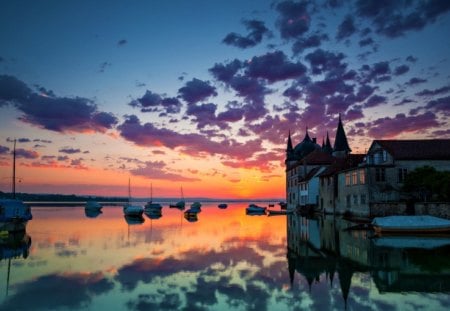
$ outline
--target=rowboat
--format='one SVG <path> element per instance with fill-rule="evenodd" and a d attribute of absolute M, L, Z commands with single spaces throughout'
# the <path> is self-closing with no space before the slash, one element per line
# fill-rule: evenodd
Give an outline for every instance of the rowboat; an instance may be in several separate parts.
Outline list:
<path fill-rule="evenodd" d="M 377 234 L 390 233 L 404 234 L 415 233 L 441 233 L 450 232 L 450 220 L 427 215 L 423 215 L 419 216 L 397 216 L 377 217 L 373 219 L 372 224 L 374 230 Z"/>

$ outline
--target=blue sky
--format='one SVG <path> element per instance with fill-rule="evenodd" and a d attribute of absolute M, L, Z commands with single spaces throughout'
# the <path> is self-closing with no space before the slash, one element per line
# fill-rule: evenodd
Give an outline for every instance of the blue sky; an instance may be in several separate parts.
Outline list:
<path fill-rule="evenodd" d="M 302 139 L 307 125 L 311 135 L 321 141 L 328 130 L 333 141 L 338 115 L 341 114 L 353 152 L 363 152 L 373 139 L 449 138 L 450 88 L 450 43 L 450 3 L 444 0 L 414 1 L 325 1 L 2 1 L 0 13 L 0 123 L 1 169 L 7 169 L 11 138 L 22 138 L 19 146 L 29 153 L 22 161 L 30 167 L 58 167 L 99 171 L 105 170 L 138 176 L 167 181 L 183 180 L 195 184 L 198 190 L 217 170 L 225 180 L 230 181 L 229 192 L 233 194 L 240 183 L 256 178 L 263 183 L 274 179 L 281 183 L 286 135 L 290 129 L 295 143 Z M 196 168 L 185 173 L 179 159 Z M 67 156 L 61 150 L 69 148 L 81 151 Z M 52 141 L 32 144 L 36 140 Z"/>

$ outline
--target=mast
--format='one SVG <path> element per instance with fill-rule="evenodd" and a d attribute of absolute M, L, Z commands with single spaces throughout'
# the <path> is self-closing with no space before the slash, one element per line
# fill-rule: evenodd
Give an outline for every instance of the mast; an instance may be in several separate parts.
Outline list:
<path fill-rule="evenodd" d="M 184 200 L 183 189 L 181 185 L 180 189 L 181 187 L 181 198 L 183 202 Z"/>
<path fill-rule="evenodd" d="M 150 187 L 151 192 L 150 195 L 151 193 L 150 199 L 150 203 L 152 203 L 152 182 L 151 184 L 151 189 Z"/>
<path fill-rule="evenodd" d="M 15 185 L 16 177 L 16 139 L 14 139 L 13 157 L 13 170 L 12 185 L 12 189 L 13 199 L 17 198 L 16 197 Z"/>

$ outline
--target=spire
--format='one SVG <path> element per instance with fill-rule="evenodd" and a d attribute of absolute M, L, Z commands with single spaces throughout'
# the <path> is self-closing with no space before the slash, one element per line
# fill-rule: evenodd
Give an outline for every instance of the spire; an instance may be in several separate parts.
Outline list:
<path fill-rule="evenodd" d="M 306 131 L 305 138 L 304 137 L 303 142 L 307 141 L 310 142 L 312 141 L 310 137 L 309 136 L 308 131 L 308 127 L 306 127 Z"/>
<path fill-rule="evenodd" d="M 327 132 L 326 141 L 324 147 L 323 146 L 323 151 L 329 154 L 332 154 L 333 150 L 333 149 L 330 142 L 329 138 L 329 134 L 327 130 Z"/>
<path fill-rule="evenodd" d="M 343 127 L 341 119 L 341 115 L 339 113 L 339 118 L 335 141 L 334 143 L 333 154 L 334 156 L 336 153 L 336 156 L 342 155 L 346 156 L 347 154 L 351 152 L 351 150 L 348 144 L 347 138 Z"/>
<path fill-rule="evenodd" d="M 325 141 L 323 136 L 322 139 L 322 146 L 321 144 L 322 151 L 325 147 Z"/>
<path fill-rule="evenodd" d="M 290 131 L 289 129 L 288 139 L 286 152 L 290 152 L 294 149 L 293 148 L 291 137 Z"/>

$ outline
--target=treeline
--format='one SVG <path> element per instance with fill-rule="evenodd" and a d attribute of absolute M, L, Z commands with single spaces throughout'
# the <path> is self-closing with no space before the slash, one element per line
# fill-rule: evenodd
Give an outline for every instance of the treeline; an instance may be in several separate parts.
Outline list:
<path fill-rule="evenodd" d="M 420 167 L 408 173 L 404 182 L 403 191 L 408 194 L 411 199 L 421 201 L 441 201 L 450 202 L 450 171 L 438 171 L 434 168 L 429 166 L 423 166 L 425 167 Z"/>
<path fill-rule="evenodd" d="M 23 201 L 36 202 L 84 202 L 90 200 L 105 202 L 122 202 L 128 199 L 124 197 L 112 197 L 90 196 L 82 196 L 71 194 L 72 195 L 52 194 L 36 194 L 20 193 L 16 193 L 15 198 Z M 7 199 L 12 199 L 14 194 L 10 193 L 5 193 L 0 191 L 0 198 Z"/>

